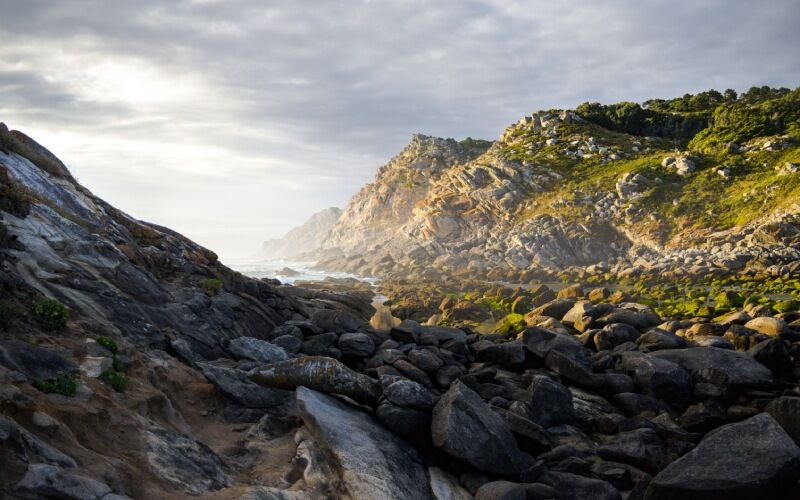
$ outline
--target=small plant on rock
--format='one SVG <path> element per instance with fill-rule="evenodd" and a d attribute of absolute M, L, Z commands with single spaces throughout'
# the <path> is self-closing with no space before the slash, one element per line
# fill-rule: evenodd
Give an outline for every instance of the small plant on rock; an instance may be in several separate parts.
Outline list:
<path fill-rule="evenodd" d="M 209 296 L 216 296 L 222 289 L 222 283 L 219 279 L 213 278 L 203 280 L 202 287 L 205 293 Z"/>
<path fill-rule="evenodd" d="M 44 330 L 51 331 L 59 330 L 65 327 L 70 315 L 69 309 L 62 303 L 55 299 L 45 299 L 36 303 L 34 307 L 34 317 Z"/>
<path fill-rule="evenodd" d="M 38 390 L 45 393 L 53 393 L 71 397 L 74 396 L 77 391 L 79 384 L 78 378 L 71 374 L 61 373 L 52 379 L 35 382 L 33 385 Z"/>
<path fill-rule="evenodd" d="M 110 368 L 101 374 L 99 379 L 111 386 L 116 392 L 125 392 L 130 386 L 131 382 L 129 378 L 123 373 L 114 368 Z"/>
<path fill-rule="evenodd" d="M 114 340 L 105 336 L 101 336 L 96 339 L 97 343 L 105 348 L 110 352 L 115 355 L 118 353 L 118 346 Z"/>

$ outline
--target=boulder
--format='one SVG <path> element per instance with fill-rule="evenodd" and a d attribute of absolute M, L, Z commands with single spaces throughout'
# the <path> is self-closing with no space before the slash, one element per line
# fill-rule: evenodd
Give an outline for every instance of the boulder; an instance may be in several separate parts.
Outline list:
<path fill-rule="evenodd" d="M 676 363 L 691 374 L 696 375 L 711 371 L 723 376 L 726 384 L 734 387 L 739 386 L 761 386 L 770 384 L 772 380 L 772 375 L 769 369 L 764 366 L 747 354 L 725 349 L 710 347 L 696 347 L 693 348 L 662 350 L 649 354 L 655 357 Z"/>
<path fill-rule="evenodd" d="M 475 500 L 526 500 L 526 491 L 523 485 L 506 481 L 494 481 L 482 485 L 477 491 L 475 495 Z"/>
<path fill-rule="evenodd" d="M 281 405 L 290 397 L 288 392 L 260 386 L 252 382 L 244 371 L 200 362 L 198 366 L 207 380 L 215 386 L 225 396 L 237 404 L 246 408 L 269 408 Z"/>
<path fill-rule="evenodd" d="M 623 343 L 635 341 L 640 335 L 639 331 L 635 327 L 622 323 L 615 323 L 607 325 L 601 330 L 596 333 L 594 337 L 594 342 L 598 351 L 603 350 L 609 350 Z"/>
<path fill-rule="evenodd" d="M 521 341 L 513 341 L 500 343 L 487 340 L 482 340 L 472 344 L 472 348 L 478 361 L 485 362 L 490 362 L 505 365 L 516 365 L 525 362 L 525 350 Z"/>
<path fill-rule="evenodd" d="M 249 373 L 250 379 L 264 387 L 284 389 L 294 389 L 303 386 L 322 392 L 339 394 L 350 397 L 356 401 L 373 405 L 378 399 L 381 393 L 380 385 L 378 381 L 354 371 L 343 364 L 331 358 L 311 356 L 277 363 Z"/>
<path fill-rule="evenodd" d="M 375 345 L 373 340 L 367 335 L 363 333 L 344 333 L 339 337 L 337 346 L 341 351 L 343 356 L 352 357 L 367 357 L 373 354 L 375 350 Z"/>
<path fill-rule="evenodd" d="M 763 413 L 739 423 L 723 426 L 709 435 L 690 452 L 671 463 L 650 482 L 645 498 L 649 500 L 675 499 L 690 500 L 707 500 L 769 498 L 782 492 L 800 478 L 800 449 L 773 418 L 767 414 Z"/>
<path fill-rule="evenodd" d="M 677 408 L 685 407 L 691 395 L 691 382 L 689 374 L 677 364 L 670 361 L 634 351 L 620 353 L 621 366 L 633 379 L 637 386 L 643 393 L 663 400 Z"/>
<path fill-rule="evenodd" d="M 747 328 L 772 337 L 778 337 L 787 333 L 788 327 L 784 320 L 767 316 L 753 318 L 744 325 Z"/>
<path fill-rule="evenodd" d="M 672 349 L 685 348 L 687 344 L 685 340 L 671 332 L 658 328 L 654 328 L 643 334 L 635 340 L 641 349 L 645 349 L 649 351 L 655 351 L 665 349 Z"/>
<path fill-rule="evenodd" d="M 605 481 L 586 477 L 566 472 L 547 472 L 536 480 L 551 487 L 561 495 L 558 499 L 581 499 L 604 500 L 621 500 L 620 493 L 609 483 Z"/>
<path fill-rule="evenodd" d="M 430 487 L 432 494 L 432 500 L 472 500 L 473 496 L 462 486 L 457 479 L 437 467 L 428 467 L 428 473 L 430 480 Z"/>
<path fill-rule="evenodd" d="M 624 463 L 653 474 L 658 471 L 665 454 L 663 444 L 657 433 L 653 429 L 645 428 L 619 433 L 610 441 L 596 450 L 598 455 L 604 459 Z"/>
<path fill-rule="evenodd" d="M 461 382 L 456 382 L 440 399 L 434 408 L 431 432 L 434 445 L 452 456 L 464 461 L 481 470 L 502 475 L 516 475 L 524 469 L 523 457 L 512 433 L 504 422 L 476 393 Z"/>
<path fill-rule="evenodd" d="M 575 422 L 575 412 L 571 393 L 566 387 L 547 376 L 535 375 L 532 380 L 525 395 L 525 400 L 530 408 L 530 416 L 533 421 L 546 428 L 555 425 Z"/>
<path fill-rule="evenodd" d="M 147 459 L 152 470 L 156 475 L 174 487 L 189 495 L 198 495 L 223 488 L 229 485 L 230 481 L 223 469 L 223 462 L 212 450 L 202 443 L 183 435 L 156 426 L 145 432 L 145 440 L 148 452 Z"/>
<path fill-rule="evenodd" d="M 119 499 L 130 498 L 122 495 L 113 495 L 110 487 L 106 484 L 84 476 L 68 472 L 57 466 L 42 464 L 30 464 L 24 476 L 14 487 L 16 494 L 29 498 L 55 498 L 67 500 L 98 500 L 112 497 Z"/>
<path fill-rule="evenodd" d="M 230 341 L 228 348 L 238 359 L 250 360 L 258 363 L 267 364 L 288 359 L 287 353 L 282 347 L 263 340 L 252 337 L 239 337 Z"/>
<path fill-rule="evenodd" d="M 76 467 L 77 463 L 74 459 L 46 443 L 24 428 L 11 418 L 0 415 L 0 443 L 8 443 L 12 449 L 18 450 L 30 459 L 35 457 L 39 461 L 43 461 L 49 464 L 65 467 Z"/>
<path fill-rule="evenodd" d="M 331 460 L 331 468 L 338 475 L 336 479 L 343 493 L 354 499 L 369 499 L 376 498 L 401 500 L 411 498 L 424 500 L 431 498 L 428 482 L 422 460 L 417 451 L 400 438 L 377 423 L 371 416 L 337 399 L 305 387 L 299 387 L 296 392 L 298 413 L 316 441 Z"/>
<path fill-rule="evenodd" d="M 773 400 L 765 406 L 765 411 L 771 415 L 792 438 L 796 444 L 800 445 L 800 397 L 783 396 Z"/>

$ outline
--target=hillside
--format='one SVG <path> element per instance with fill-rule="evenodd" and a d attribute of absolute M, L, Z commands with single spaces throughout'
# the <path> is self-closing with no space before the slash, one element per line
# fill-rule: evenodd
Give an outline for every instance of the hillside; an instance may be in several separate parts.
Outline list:
<path fill-rule="evenodd" d="M 800 211 L 800 90 L 754 88 L 745 93 L 711 91 L 676 99 L 606 105 L 586 103 L 573 110 L 538 111 L 509 126 L 485 152 L 465 160 L 455 142 L 427 139 L 438 144 L 437 154 L 450 159 L 428 167 L 429 151 L 419 148 L 417 138 L 396 158 L 380 169 L 375 180 L 352 198 L 336 226 L 322 244 L 320 267 L 386 276 L 396 273 L 439 273 L 526 282 L 535 277 L 554 277 L 561 272 L 584 277 L 672 273 L 676 275 L 705 276 L 767 270 L 777 276 L 800 267 L 797 218 Z"/>

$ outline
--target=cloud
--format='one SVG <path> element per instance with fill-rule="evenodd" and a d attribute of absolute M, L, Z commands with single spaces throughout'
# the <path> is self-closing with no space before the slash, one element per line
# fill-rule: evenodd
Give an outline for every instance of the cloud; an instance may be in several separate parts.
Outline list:
<path fill-rule="evenodd" d="M 417 132 L 446 136 L 496 138 L 505 125 L 538 108 L 572 107 L 586 100 L 611 101 L 670 97 L 713 87 L 742 89 L 765 84 L 795 87 L 800 81 L 800 11 L 794 0 L 779 0 L 762 4 L 716 0 L 688 2 L 451 0 L 261 2 L 256 0 L 107 2 L 102 0 L 26 1 L 0 0 L 0 119 L 33 135 L 65 160 L 90 189 L 133 215 L 173 227 L 226 256 L 251 253 L 263 239 L 280 235 L 318 209 L 342 204 Z"/>

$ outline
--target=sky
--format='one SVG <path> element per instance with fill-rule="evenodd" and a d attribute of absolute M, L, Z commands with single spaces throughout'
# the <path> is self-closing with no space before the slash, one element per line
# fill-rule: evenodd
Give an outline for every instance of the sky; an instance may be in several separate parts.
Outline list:
<path fill-rule="evenodd" d="M 718 0 L 662 1 L 364 0 L 360 1 L 166 0 L 109 1 L 105 0 L 0 0 L 0 121 L 31 136 L 64 160 L 78 180 L 94 193 L 137 218 L 168 226 L 219 253 L 223 260 L 253 255 L 263 240 L 281 235 L 320 209 L 341 206 L 418 132 L 442 137 L 496 139 L 507 125 L 537 109 L 572 108 L 585 101 L 613 102 L 675 97 L 712 88 L 743 91 L 755 85 L 800 86 L 800 4 L 799 0 L 743 1 Z"/>

